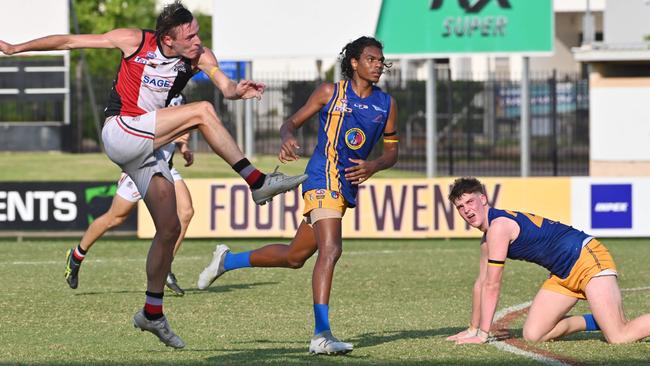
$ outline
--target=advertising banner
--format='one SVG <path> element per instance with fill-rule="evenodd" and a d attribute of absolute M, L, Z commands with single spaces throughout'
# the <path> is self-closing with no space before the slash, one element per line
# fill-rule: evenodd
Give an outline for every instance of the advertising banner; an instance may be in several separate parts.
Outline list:
<path fill-rule="evenodd" d="M 382 6 L 376 32 L 376 37 L 384 42 L 384 54 L 394 57 L 420 57 L 424 56 L 439 57 L 443 55 L 471 53 L 490 53 L 551 54 L 553 50 L 554 29 L 553 0 L 408 0 L 384 0 Z"/>
<path fill-rule="evenodd" d="M 429 238 L 480 237 L 481 233 L 468 227 L 447 199 L 452 179 L 374 179 L 360 186 L 357 207 L 346 211 L 343 221 L 343 236 L 347 238 Z M 292 237 L 302 219 L 303 201 L 298 190 L 275 197 L 273 201 L 263 206 L 254 205 L 246 184 L 240 179 L 187 179 L 186 182 L 193 198 L 195 215 L 188 229 L 186 238 L 266 237 Z M 528 212 L 566 222 L 571 219 L 571 189 L 570 178 L 483 178 L 490 205 L 498 207 Z M 154 227 L 149 215 L 139 215 L 138 237 L 149 238 L 154 235 Z"/>
<path fill-rule="evenodd" d="M 2 182 L 0 186 L 0 231 L 84 231 L 93 220 L 108 210 L 116 191 L 116 184 L 112 182 Z M 135 209 L 125 223 L 115 229 L 121 231 L 135 231 L 137 223 Z"/>
<path fill-rule="evenodd" d="M 645 204 L 650 201 L 650 178 L 621 177 L 601 178 L 586 178 L 572 178 L 572 205 L 573 209 L 572 220 L 574 226 L 579 227 L 586 232 L 599 237 L 650 237 L 650 210 L 645 208 Z"/>

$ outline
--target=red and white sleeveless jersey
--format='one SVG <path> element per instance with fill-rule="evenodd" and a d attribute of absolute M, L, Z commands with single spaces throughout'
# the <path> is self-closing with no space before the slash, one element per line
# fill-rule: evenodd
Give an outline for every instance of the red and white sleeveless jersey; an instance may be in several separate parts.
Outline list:
<path fill-rule="evenodd" d="M 141 43 L 139 47 L 133 54 L 123 58 L 117 73 L 105 112 L 106 117 L 118 115 L 129 116 L 137 116 L 166 107 L 171 99 L 176 95 L 181 92 L 193 74 L 191 61 L 183 57 L 168 57 L 164 55 L 153 31 L 143 30 Z"/>

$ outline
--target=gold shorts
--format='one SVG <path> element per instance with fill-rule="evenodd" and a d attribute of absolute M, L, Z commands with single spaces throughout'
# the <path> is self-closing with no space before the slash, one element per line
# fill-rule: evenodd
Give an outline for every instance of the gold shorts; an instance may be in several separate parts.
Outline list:
<path fill-rule="evenodd" d="M 586 299 L 585 292 L 586 287 L 591 279 L 605 271 L 604 274 L 616 275 L 616 267 L 612 257 L 606 247 L 597 240 L 592 238 L 582 249 L 579 257 L 567 278 L 563 279 L 553 275 L 543 283 L 542 288 L 555 292 L 580 299 Z"/>
<path fill-rule="evenodd" d="M 303 214 L 306 218 L 307 223 L 312 224 L 321 219 L 328 218 L 341 218 L 344 214 L 347 208 L 347 202 L 339 192 L 323 189 L 317 189 L 308 191 L 303 194 L 304 204 L 304 209 Z"/>

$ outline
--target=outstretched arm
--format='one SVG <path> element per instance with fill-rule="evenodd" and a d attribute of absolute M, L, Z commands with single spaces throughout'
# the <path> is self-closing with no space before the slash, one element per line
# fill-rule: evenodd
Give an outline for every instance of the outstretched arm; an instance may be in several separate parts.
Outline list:
<path fill-rule="evenodd" d="M 487 255 L 487 262 L 486 279 L 481 287 L 480 298 L 480 316 L 479 329 L 475 337 L 460 339 L 456 342 L 460 344 L 466 343 L 478 344 L 487 342 L 488 337 L 497 305 L 499 296 L 505 260 L 507 256 L 508 247 L 514 231 L 518 229 L 512 225 L 517 225 L 513 220 L 506 218 L 497 218 L 491 224 L 486 236 L 487 246 L 488 250 Z"/>
<path fill-rule="evenodd" d="M 331 98 L 334 92 L 334 86 L 330 83 L 324 83 L 319 86 L 310 96 L 306 103 L 295 113 L 284 122 L 280 129 L 280 134 L 282 143 L 278 158 L 283 163 L 299 159 L 297 151 L 300 147 L 295 136 L 295 132 L 306 121 L 321 109 Z"/>
<path fill-rule="evenodd" d="M 122 28 L 113 30 L 103 34 L 82 34 L 52 35 L 32 40 L 18 44 L 10 44 L 0 40 L 0 51 L 7 55 L 11 55 L 22 52 L 35 51 L 66 50 L 84 48 L 120 48 L 125 55 L 131 55 L 138 47 L 142 37 L 142 31 L 138 29 L 132 29 Z"/>
<path fill-rule="evenodd" d="M 398 156 L 398 145 L 399 139 L 396 128 L 397 108 L 395 100 L 391 96 L 391 105 L 385 131 L 384 142 L 382 155 L 375 160 L 367 161 L 359 159 L 349 159 L 357 165 L 345 169 L 345 178 L 353 184 L 359 184 L 363 182 L 379 171 L 390 168 L 397 162 Z"/>
<path fill-rule="evenodd" d="M 223 94 L 226 99 L 247 99 L 256 98 L 260 100 L 265 88 L 265 84 L 256 82 L 249 80 L 242 80 L 236 83 L 227 76 L 219 67 L 218 62 L 212 51 L 204 47 L 204 51 L 199 59 L 198 68 L 205 72 L 210 78 L 213 83 Z"/>
<path fill-rule="evenodd" d="M 481 240 L 480 252 L 479 273 L 475 281 L 472 292 L 472 309 L 469 327 L 455 335 L 448 337 L 447 340 L 452 341 L 456 341 L 462 338 L 467 338 L 477 336 L 480 322 L 481 290 L 487 274 L 487 255 L 488 251 L 484 236 Z"/>

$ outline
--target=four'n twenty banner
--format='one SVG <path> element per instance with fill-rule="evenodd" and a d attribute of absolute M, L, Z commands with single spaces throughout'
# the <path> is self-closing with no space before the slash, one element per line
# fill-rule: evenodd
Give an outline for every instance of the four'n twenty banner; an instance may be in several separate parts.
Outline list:
<path fill-rule="evenodd" d="M 422 238 L 445 237 L 478 237 L 480 233 L 466 225 L 447 198 L 452 179 L 372 179 L 360 186 L 357 207 L 348 209 L 343 219 L 343 235 L 347 238 Z M 303 201 L 298 189 L 276 197 L 269 203 L 263 206 L 254 204 L 248 187 L 242 179 L 187 179 L 186 182 L 192 195 L 195 213 L 186 235 L 190 238 L 263 237 L 293 237 L 303 217 Z M 566 222 L 571 219 L 570 178 L 483 178 L 490 204 L 509 209 L 526 211 Z M 138 237 L 153 237 L 154 228 L 149 215 L 138 215 Z M 547 195 L 541 192 L 553 192 Z"/>

